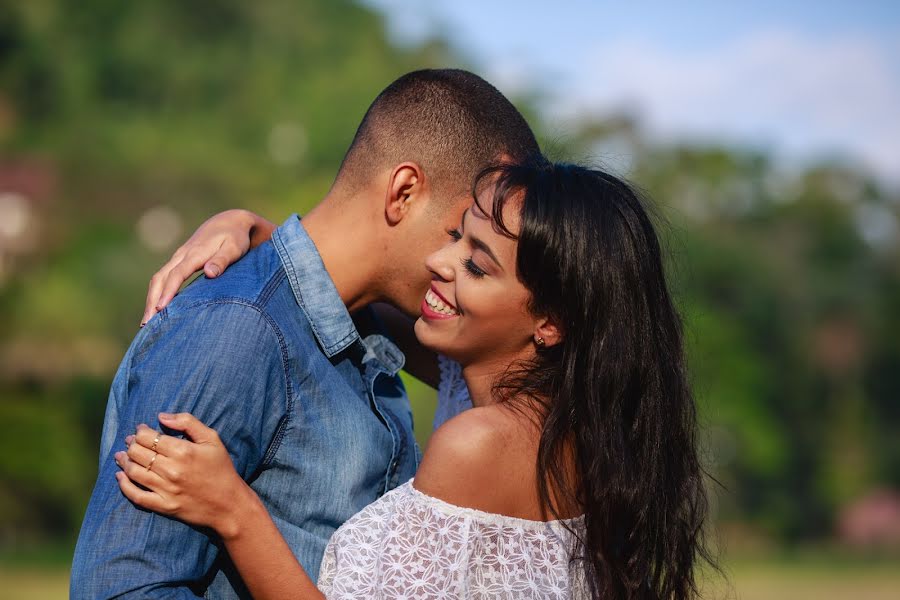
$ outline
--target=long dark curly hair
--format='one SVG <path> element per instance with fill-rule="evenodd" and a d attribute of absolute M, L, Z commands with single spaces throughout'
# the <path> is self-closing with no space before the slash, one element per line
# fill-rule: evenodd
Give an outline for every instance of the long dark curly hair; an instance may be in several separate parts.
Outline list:
<path fill-rule="evenodd" d="M 562 329 L 561 343 L 539 348 L 533 363 L 513 365 L 494 387 L 501 400 L 531 399 L 542 425 L 537 464 L 540 497 L 546 513 L 558 518 L 561 504 L 583 508 L 585 527 L 571 558 L 582 563 L 594 597 L 608 599 L 686 599 L 698 596 L 695 572 L 702 560 L 716 566 L 703 538 L 707 503 L 697 445 L 695 404 L 686 374 L 681 321 L 668 291 L 659 241 L 645 203 L 630 185 L 607 173 L 574 165 L 550 163 L 542 159 L 526 165 L 493 166 L 480 173 L 473 192 L 480 207 L 492 217 L 495 231 L 517 240 L 517 276 L 531 294 L 530 312 L 551 317 Z M 502 219 L 505 204 L 520 203 L 520 226 L 517 234 L 509 230 Z M 493 189 L 493 207 L 485 207 L 477 199 L 488 183 Z M 571 477 L 573 455 L 577 473 Z"/>

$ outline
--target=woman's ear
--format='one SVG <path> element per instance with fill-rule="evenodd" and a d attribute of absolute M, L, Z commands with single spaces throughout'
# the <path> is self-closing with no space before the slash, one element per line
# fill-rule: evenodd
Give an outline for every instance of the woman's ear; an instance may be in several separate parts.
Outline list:
<path fill-rule="evenodd" d="M 547 347 L 555 345 L 562 341 L 563 335 L 562 329 L 557 323 L 555 319 L 545 317 L 537 322 L 534 333 L 534 343 L 540 347 Z"/>
<path fill-rule="evenodd" d="M 385 216 L 389 224 L 393 226 L 401 222 L 408 213 L 411 205 L 418 195 L 422 193 L 425 179 L 424 172 L 420 165 L 414 162 L 405 162 L 395 166 L 391 172 L 385 196 Z"/>

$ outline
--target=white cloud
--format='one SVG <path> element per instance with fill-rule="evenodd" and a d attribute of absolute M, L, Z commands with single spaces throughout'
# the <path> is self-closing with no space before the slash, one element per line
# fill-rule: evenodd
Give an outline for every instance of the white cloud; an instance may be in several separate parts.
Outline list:
<path fill-rule="evenodd" d="M 637 111 L 652 134 L 668 138 L 688 136 L 764 144 L 801 158 L 842 151 L 856 157 L 885 178 L 900 183 L 900 69 L 889 61 L 889 52 L 866 38 L 816 39 L 785 31 L 757 31 L 713 51 L 691 51 L 669 48 L 642 40 L 627 40 L 600 44 L 571 65 L 567 85 L 558 93 L 559 103 L 554 109 L 567 116 L 588 111 L 602 114 L 612 110 L 629 108 Z"/>

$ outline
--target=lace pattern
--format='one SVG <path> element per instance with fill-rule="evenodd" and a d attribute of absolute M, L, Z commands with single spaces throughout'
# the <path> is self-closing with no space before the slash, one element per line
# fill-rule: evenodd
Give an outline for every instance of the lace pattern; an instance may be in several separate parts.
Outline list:
<path fill-rule="evenodd" d="M 432 428 L 436 429 L 445 422 L 473 406 L 463 377 L 461 367 L 458 363 L 438 354 L 438 362 L 441 376 L 438 387 L 437 406 Z"/>
<path fill-rule="evenodd" d="M 410 481 L 388 493 L 353 517 L 335 532 L 326 549 L 320 572 L 319 587 L 328 599 L 371 598 L 472 599 L 535 598 L 586 598 L 588 594 L 583 572 L 568 560 L 575 541 L 565 525 L 577 531 L 583 530 L 583 518 L 546 523 L 513 518 L 452 505 L 417 491 Z"/>

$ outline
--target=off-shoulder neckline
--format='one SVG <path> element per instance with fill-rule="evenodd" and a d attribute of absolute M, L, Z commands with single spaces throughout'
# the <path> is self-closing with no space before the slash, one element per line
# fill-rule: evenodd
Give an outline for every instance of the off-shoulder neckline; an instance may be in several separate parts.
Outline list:
<path fill-rule="evenodd" d="M 429 495 L 414 487 L 412 478 L 396 490 L 407 488 L 410 494 L 431 506 L 444 513 L 455 516 L 465 516 L 473 518 L 479 521 L 496 525 L 515 526 L 525 529 L 538 530 L 545 530 L 549 528 L 557 530 L 579 530 L 583 525 L 584 515 L 567 519 L 544 521 L 527 519 L 483 511 L 475 508 L 459 506 Z"/>

